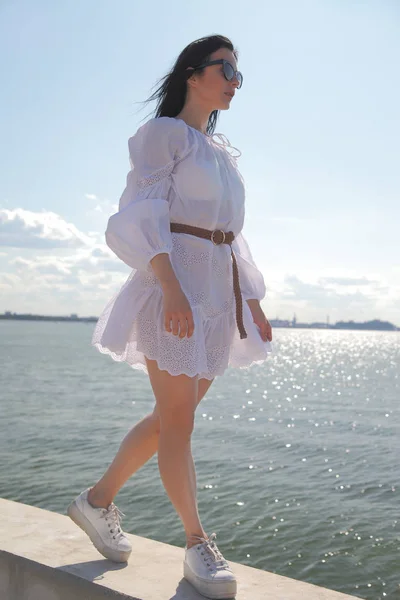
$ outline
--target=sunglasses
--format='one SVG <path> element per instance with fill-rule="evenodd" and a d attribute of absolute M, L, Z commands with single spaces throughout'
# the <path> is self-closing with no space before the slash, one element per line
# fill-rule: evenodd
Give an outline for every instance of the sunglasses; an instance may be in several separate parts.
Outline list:
<path fill-rule="evenodd" d="M 195 70 L 209 66 L 219 64 L 223 64 L 223 73 L 226 80 L 231 81 L 235 76 L 238 82 L 238 89 L 242 87 L 243 79 L 243 74 L 239 71 L 235 71 L 232 66 L 227 60 L 223 59 L 219 59 L 217 60 L 213 60 L 202 64 L 195 67 L 191 67 L 189 68 Z M 192 73 L 187 76 L 189 77 Z"/>

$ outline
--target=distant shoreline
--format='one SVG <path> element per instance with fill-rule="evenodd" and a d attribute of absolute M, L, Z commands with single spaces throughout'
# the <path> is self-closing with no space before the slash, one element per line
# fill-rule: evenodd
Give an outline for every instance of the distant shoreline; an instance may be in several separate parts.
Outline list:
<path fill-rule="evenodd" d="M 389 322 L 376 320 L 360 323 L 352 321 L 345 322 L 340 321 L 332 325 L 324 323 L 292 323 L 289 321 L 282 321 L 275 319 L 270 319 L 271 326 L 277 328 L 302 329 L 319 329 L 342 330 L 356 330 L 379 331 L 400 331 L 398 327 Z M 98 317 L 93 316 L 87 317 L 80 317 L 74 314 L 67 316 L 36 315 L 34 314 L 20 314 L 7 312 L 0 315 L 0 320 L 56 322 L 75 322 L 94 323 L 98 321 Z"/>
<path fill-rule="evenodd" d="M 23 314 L 17 315 L 12 315 L 0 314 L 0 320 L 13 320 L 20 321 L 18 320 L 43 321 L 51 321 L 82 322 L 97 322 L 98 317 L 80 317 L 62 316 L 40 315 Z"/>

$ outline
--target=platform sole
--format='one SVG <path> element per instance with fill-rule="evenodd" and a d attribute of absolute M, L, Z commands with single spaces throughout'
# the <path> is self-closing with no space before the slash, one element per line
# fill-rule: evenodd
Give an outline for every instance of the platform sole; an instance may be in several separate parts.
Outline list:
<path fill-rule="evenodd" d="M 97 550 L 106 558 L 114 562 L 120 563 L 128 561 L 131 551 L 118 551 L 107 546 L 103 541 L 94 527 L 81 511 L 74 500 L 67 508 L 67 514 L 77 526 L 78 526 L 86 533 Z"/>
<path fill-rule="evenodd" d="M 237 593 L 237 585 L 236 581 L 224 582 L 225 581 L 217 582 L 209 582 L 197 576 L 192 570 L 188 564 L 184 560 L 184 576 L 193 586 L 196 590 L 204 596 L 213 600 L 227 600 L 235 597 Z"/>

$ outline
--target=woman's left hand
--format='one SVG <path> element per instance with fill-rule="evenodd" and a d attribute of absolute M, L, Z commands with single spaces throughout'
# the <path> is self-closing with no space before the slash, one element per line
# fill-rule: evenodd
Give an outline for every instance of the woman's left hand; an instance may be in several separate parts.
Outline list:
<path fill-rule="evenodd" d="M 247 303 L 251 311 L 254 323 L 259 327 L 260 338 L 264 341 L 272 341 L 272 328 L 260 305 L 259 300 L 255 299 L 248 299 Z"/>

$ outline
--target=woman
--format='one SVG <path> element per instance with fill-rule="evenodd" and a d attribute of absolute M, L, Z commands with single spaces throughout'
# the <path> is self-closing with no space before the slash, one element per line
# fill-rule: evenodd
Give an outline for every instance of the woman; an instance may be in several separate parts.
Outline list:
<path fill-rule="evenodd" d="M 120 525 L 121 513 L 112 501 L 126 480 L 157 452 L 160 474 L 167 493 L 183 524 L 186 536 L 184 575 L 200 593 L 211 598 L 229 598 L 236 594 L 236 578 L 214 541 L 216 534 L 207 535 L 200 521 L 196 495 L 196 475 L 191 449 L 191 438 L 196 408 L 217 375 L 222 375 L 228 366 L 243 368 L 264 361 L 271 350 L 271 327 L 260 306 L 260 301 L 265 295 L 265 284 L 241 231 L 244 221 L 244 184 L 227 139 L 220 134 L 213 134 L 220 110 L 227 110 L 243 79 L 237 68 L 237 53 L 229 39 L 216 35 L 194 41 L 182 51 L 172 70 L 150 100 L 158 100 L 156 116 L 143 124 L 129 141 L 131 167 L 117 213 L 110 217 L 105 235 L 107 243 L 117 256 L 133 269 L 125 284 L 106 306 L 96 326 L 92 342 L 99 350 L 148 373 L 156 401 L 154 410 L 128 433 L 108 470 L 94 486 L 83 491 L 68 507 L 68 515 L 87 533 L 99 552 L 114 561 L 127 561 L 132 548 Z"/>

